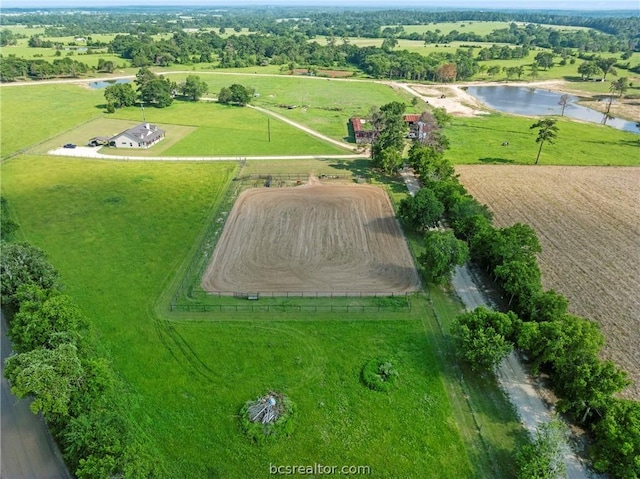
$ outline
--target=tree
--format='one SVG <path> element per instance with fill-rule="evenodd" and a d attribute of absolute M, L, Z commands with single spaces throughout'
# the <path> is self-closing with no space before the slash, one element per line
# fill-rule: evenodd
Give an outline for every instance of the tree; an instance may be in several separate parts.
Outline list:
<path fill-rule="evenodd" d="M 473 311 L 458 316 L 454 321 L 452 327 L 452 332 L 457 354 L 461 359 L 469 363 L 473 370 L 482 370 L 489 371 L 496 367 L 513 349 L 513 344 L 512 340 L 519 321 L 514 312 L 503 313 L 489 310 L 484 307 L 479 307 Z"/>
<path fill-rule="evenodd" d="M 530 129 L 539 128 L 537 139 L 536 137 L 536 142 L 540 144 L 535 163 L 537 165 L 538 163 L 543 144 L 546 142 L 553 144 L 555 139 L 557 136 L 558 127 L 556 125 L 557 120 L 548 118 L 545 118 L 533 124 Z"/>
<path fill-rule="evenodd" d="M 600 417 L 609 404 L 614 394 L 619 392 L 632 383 L 627 377 L 627 373 L 619 368 L 611 361 L 603 361 L 593 354 L 586 354 L 582 356 L 564 364 L 558 375 L 557 381 L 562 398 L 558 402 L 557 407 L 560 412 L 569 414 L 573 419 L 583 423 L 593 416 L 595 411 Z"/>
<path fill-rule="evenodd" d="M 408 162 L 420 176 L 422 180 L 443 180 L 452 177 L 455 173 L 453 166 L 436 147 L 426 146 L 420 143 L 414 143 L 409 151 Z"/>
<path fill-rule="evenodd" d="M 605 81 L 608 73 L 611 73 L 612 75 L 616 75 L 616 71 L 613 67 L 618 60 L 614 57 L 604 58 L 599 56 L 594 59 L 595 63 L 603 73 L 603 81 Z"/>
<path fill-rule="evenodd" d="M 372 114 L 372 122 L 376 131 L 375 139 L 372 145 L 371 154 L 374 165 L 386 172 L 390 173 L 394 171 L 402 165 L 402 153 L 404 149 L 404 140 L 407 129 L 407 125 L 403 117 L 406 106 L 404 103 L 396 102 L 392 102 L 382 106 Z"/>
<path fill-rule="evenodd" d="M 592 450 L 594 468 L 599 471 L 609 473 L 616 478 L 640 478 L 640 402 L 630 400 L 611 398 L 607 406 L 604 418 L 594 425 L 593 431 L 595 438 Z"/>
<path fill-rule="evenodd" d="M 518 346 L 528 352 L 532 360 L 532 368 L 535 373 L 541 365 L 550 365 L 557 373 L 566 370 L 567 365 L 574 363 L 587 356 L 596 356 L 604 344 L 604 338 L 597 323 L 566 313 L 564 316 L 553 321 L 535 322 L 524 322 L 518 336 Z"/>
<path fill-rule="evenodd" d="M 60 294 L 48 294 L 44 291 L 25 290 L 21 290 L 24 299 L 25 293 L 30 294 L 33 299 L 29 300 L 23 300 L 18 311 L 11 322 L 9 332 L 15 348 L 18 352 L 25 352 L 41 347 L 52 349 L 63 343 L 72 343 L 77 345 L 83 333 L 87 326 L 87 322 L 79 309 L 68 296 Z"/>
<path fill-rule="evenodd" d="M 533 305 L 532 320 L 540 322 L 545 321 L 552 321 L 560 319 L 566 315 L 568 307 L 568 300 L 561 294 L 553 290 L 548 290 L 537 295 L 533 301 Z"/>
<path fill-rule="evenodd" d="M 115 65 L 113 61 L 100 58 L 98 61 L 97 70 L 101 72 L 112 73 L 115 69 Z"/>
<path fill-rule="evenodd" d="M 38 248 L 26 243 L 11 243 L 1 242 L 0 247 L 1 251 L 0 260 L 0 289 L 3 305 L 19 306 L 14 295 L 22 284 L 34 284 L 44 289 L 57 289 L 59 285 L 58 273 L 48 261 L 44 252 Z"/>
<path fill-rule="evenodd" d="M 146 84 L 148 82 L 157 78 L 157 75 L 150 71 L 148 67 L 141 67 L 136 74 L 136 78 L 134 81 L 139 88 Z"/>
<path fill-rule="evenodd" d="M 581 74 L 582 79 L 590 80 L 594 76 L 598 74 L 601 70 L 599 66 L 595 62 L 591 61 L 585 61 L 578 66 L 577 72 Z"/>
<path fill-rule="evenodd" d="M 136 101 L 136 94 L 130 83 L 124 84 L 117 84 L 106 87 L 104 91 L 104 96 L 108 104 L 113 105 L 114 108 L 120 108 L 134 105 Z"/>
<path fill-rule="evenodd" d="M 415 196 L 410 196 L 402 200 L 399 205 L 398 211 L 398 215 L 405 224 L 418 231 L 422 231 L 435 226 L 444 213 L 444 207 L 441 202 L 437 199 L 433 191 L 425 188 L 422 188 L 416 192 Z"/>
<path fill-rule="evenodd" d="M 531 262 L 514 260 L 502 263 L 494 268 L 494 273 L 503 290 L 510 296 L 509 301 L 510 306 L 515 298 L 517 298 L 517 309 L 521 314 L 528 313 L 531 305 L 531 299 L 538 294 L 540 287 L 540 271 L 537 262 Z"/>
<path fill-rule="evenodd" d="M 564 116 L 565 109 L 570 100 L 570 95 L 567 94 L 562 94 L 558 103 L 561 107 L 561 116 Z"/>
<path fill-rule="evenodd" d="M 208 86 L 206 82 L 196 75 L 188 75 L 185 82 L 180 85 L 180 90 L 184 96 L 196 101 L 201 97 L 208 92 Z"/>
<path fill-rule="evenodd" d="M 384 38 L 384 39 L 382 43 L 381 48 L 386 51 L 390 51 L 398 45 L 398 41 L 396 37 L 393 35 L 389 35 Z"/>
<path fill-rule="evenodd" d="M 11 390 L 19 399 L 28 396 L 33 396 L 33 401 L 30 405 L 30 409 L 35 413 L 42 412 L 46 418 L 54 417 L 58 415 L 67 416 L 70 400 L 82 377 L 83 372 L 76 348 L 74 344 L 64 343 L 53 349 L 38 348 L 30 351 L 11 356 L 6 361 L 5 375 L 11 384 Z"/>
<path fill-rule="evenodd" d="M 469 258 L 469 251 L 466 243 L 457 239 L 454 235 L 452 231 L 430 231 L 426 233 L 424 240 L 424 252 L 418 259 L 419 263 L 424 267 L 426 276 L 429 282 L 435 283 L 439 283 L 448 279 L 455 266 L 464 264 Z"/>
<path fill-rule="evenodd" d="M 254 91 L 251 89 L 239 84 L 233 84 L 229 87 L 223 87 L 218 94 L 218 102 L 222 104 L 233 104 L 243 106 L 251 102 Z"/>
<path fill-rule="evenodd" d="M 443 63 L 440 67 L 436 69 L 435 74 L 436 81 L 442 82 L 444 83 L 448 82 L 452 82 L 456 80 L 458 72 L 457 71 L 457 67 L 456 63 Z"/>
<path fill-rule="evenodd" d="M 550 52 L 540 52 L 536 55 L 535 60 L 539 66 L 547 70 L 553 66 L 554 55 Z"/>
<path fill-rule="evenodd" d="M 566 477 L 566 467 L 565 458 L 569 452 L 567 443 L 569 434 L 566 426 L 559 420 L 555 420 L 548 423 L 541 424 L 537 430 L 532 443 L 521 447 L 516 456 L 517 470 L 517 479 L 555 479 Z"/>
<path fill-rule="evenodd" d="M 158 77 L 147 81 L 139 88 L 140 99 L 148 104 L 152 104 L 159 108 L 163 108 L 168 106 L 173 102 L 171 81 L 162 77 Z"/>
<path fill-rule="evenodd" d="M 497 65 L 492 65 L 494 66 L 489 67 L 487 71 L 490 77 L 493 77 L 501 72 L 501 67 Z"/>
<path fill-rule="evenodd" d="M 537 78 L 539 69 L 539 65 L 538 62 L 534 61 L 531 65 L 531 70 L 530 74 L 532 79 L 533 79 Z"/>
<path fill-rule="evenodd" d="M 611 94 L 608 101 L 606 110 L 603 116 L 602 124 L 606 124 L 607 120 L 612 117 L 610 117 L 610 111 L 613 101 L 615 93 L 618 93 L 618 98 L 621 99 L 628 89 L 629 85 L 627 77 L 621 77 L 617 80 L 612 82 L 611 83 L 609 90 Z"/>
<path fill-rule="evenodd" d="M 447 114 L 445 109 L 434 109 L 433 114 L 425 111 L 420 116 L 418 121 L 417 142 L 424 146 L 429 147 L 440 153 L 449 148 L 449 141 L 442 131 L 442 126 L 451 121 L 451 116 Z"/>

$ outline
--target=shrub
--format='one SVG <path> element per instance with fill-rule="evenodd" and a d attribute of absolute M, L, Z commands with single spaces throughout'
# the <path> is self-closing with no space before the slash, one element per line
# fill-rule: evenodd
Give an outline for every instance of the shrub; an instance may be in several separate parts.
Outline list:
<path fill-rule="evenodd" d="M 390 390 L 399 375 L 391 360 L 387 358 L 376 358 L 367 362 L 362 369 L 362 375 L 361 375 L 363 383 L 372 390 L 381 391 L 386 391 Z"/>

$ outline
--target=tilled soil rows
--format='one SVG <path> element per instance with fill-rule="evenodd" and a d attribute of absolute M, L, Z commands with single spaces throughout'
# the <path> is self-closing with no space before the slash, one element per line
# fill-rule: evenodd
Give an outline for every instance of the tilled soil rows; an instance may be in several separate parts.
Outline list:
<path fill-rule="evenodd" d="M 395 218 L 390 200 L 383 189 L 367 185 L 334 185 L 310 184 L 292 188 L 259 188 L 247 190 L 240 195 L 231 211 L 203 279 L 202 286 L 206 291 L 228 293 L 236 292 L 255 293 L 263 292 L 300 293 L 316 292 L 320 294 L 343 293 L 383 294 L 416 291 L 421 285 L 404 237 Z"/>
<path fill-rule="evenodd" d="M 539 257 L 543 286 L 561 292 L 569 299 L 571 312 L 599 322 L 607 340 L 603 354 L 628 371 L 635 384 L 625 391 L 625 396 L 640 399 L 640 286 L 640 223 L 637 218 L 640 208 L 640 168 L 477 165 L 466 165 L 455 167 L 465 187 L 480 201 L 488 205 L 494 213 L 496 226 L 506 226 L 519 222 L 530 224 L 536 231 L 543 250 Z"/>

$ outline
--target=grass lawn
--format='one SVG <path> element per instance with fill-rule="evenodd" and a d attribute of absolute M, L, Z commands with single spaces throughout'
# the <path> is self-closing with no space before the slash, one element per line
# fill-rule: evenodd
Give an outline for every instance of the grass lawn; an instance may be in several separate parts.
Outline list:
<path fill-rule="evenodd" d="M 159 151 L 154 149 L 161 146 L 162 142 L 145 152 L 127 150 L 127 154 L 145 156 L 161 154 L 165 156 L 268 155 L 347 154 L 349 150 L 329 144 L 287 124 L 253 109 L 221 105 L 215 102 L 190 102 L 176 101 L 168 108 L 145 108 L 146 120 L 152 123 L 167 125 L 167 137 L 171 134 L 171 124 L 197 128 L 169 148 Z M 136 120 L 140 120 L 140 109 L 135 106 L 115 111 L 112 118 Z M 122 154 L 122 150 L 114 149 L 103 149 L 105 153 Z M 268 137 L 269 125 L 271 130 L 271 142 Z"/>
<path fill-rule="evenodd" d="M 50 85 L 4 86 L 0 87 L 0 114 L 2 118 L 0 125 L 0 150 L 3 157 L 24 148 L 38 144 L 62 132 L 73 128 L 92 119 L 103 115 L 102 109 L 96 106 L 104 103 L 103 90 L 91 90 L 75 85 L 49 84 Z"/>
<path fill-rule="evenodd" d="M 530 118 L 493 114 L 474 118 L 454 118 L 451 125 L 445 131 L 452 145 L 446 156 L 454 163 L 472 164 L 477 163 L 516 164 L 534 164 L 539 145 L 535 142 L 537 135 L 537 129 L 529 129 L 537 120 Z M 555 144 L 544 143 L 539 164 L 595 166 L 633 166 L 640 165 L 640 157 L 638 153 L 638 135 L 609 127 L 559 118 L 557 125 L 559 130 Z M 504 141 L 510 142 L 507 147 L 501 146 Z"/>
<path fill-rule="evenodd" d="M 160 453 L 167 477 L 266 477 L 269 465 L 304 464 L 369 465 L 374 477 L 510 477 L 513 465 L 510 454 L 518 440 L 519 425 L 498 391 L 479 397 L 471 390 L 470 399 L 480 401 L 471 409 L 455 370 L 435 314 L 448 322 L 459 310 L 459 305 L 435 291 L 430 298 L 417 297 L 411 313 L 374 318 L 364 315 L 254 313 L 247 317 L 228 315 L 209 323 L 203 315 L 175 322 L 166 314 L 166 299 L 192 255 L 214 207 L 238 170 L 232 163 L 127 163 L 28 156 L 19 156 L 4 162 L 2 188 L 23 238 L 44 249 L 67 285 L 66 290 L 86 312 L 129 393 L 132 405 L 130 414 Z M 288 394 L 297 404 L 296 428 L 291 439 L 259 447 L 250 444 L 240 432 L 236 415 L 243 403 L 272 388 Z M 394 356 L 401 375 L 396 389 L 387 394 L 371 392 L 360 384 L 359 373 L 364 362 L 380 353 Z M 482 443 L 472 418 L 474 413 L 489 434 Z"/>

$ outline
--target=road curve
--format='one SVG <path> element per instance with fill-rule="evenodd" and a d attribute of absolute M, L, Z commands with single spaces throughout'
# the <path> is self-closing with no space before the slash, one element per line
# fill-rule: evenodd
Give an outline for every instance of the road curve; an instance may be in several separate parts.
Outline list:
<path fill-rule="evenodd" d="M 41 415 L 34 415 L 29 408 L 30 400 L 26 398 L 19 401 L 11 392 L 9 384 L 4 375 L 4 361 L 12 352 L 11 345 L 6 333 L 8 328 L 3 314 L 1 320 L 1 360 L 2 364 L 1 397 L 1 420 L 0 461 L 1 467 L 0 478 L 5 479 L 68 479 L 72 478 L 65 465 L 58 447 L 51 436 Z"/>

